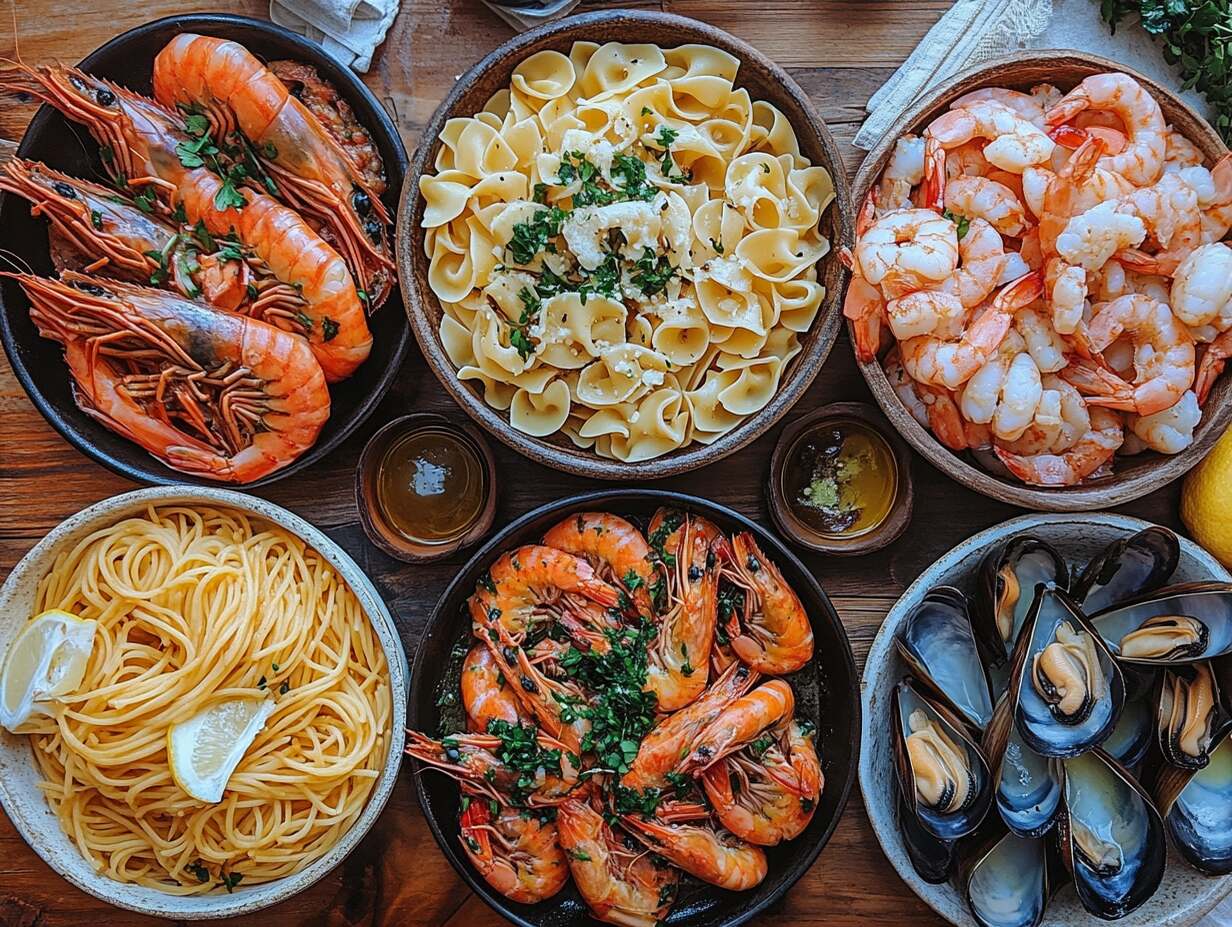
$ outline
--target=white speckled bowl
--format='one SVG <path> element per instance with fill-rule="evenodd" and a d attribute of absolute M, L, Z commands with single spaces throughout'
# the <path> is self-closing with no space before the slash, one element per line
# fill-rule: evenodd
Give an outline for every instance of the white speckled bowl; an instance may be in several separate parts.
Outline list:
<path fill-rule="evenodd" d="M 359 819 L 328 853 L 294 875 L 260 885 L 241 885 L 231 895 L 224 892 L 184 897 L 117 881 L 97 873 L 64 833 L 37 786 L 39 777 L 32 759 L 28 739 L 0 729 L 0 803 L 24 839 L 58 873 L 85 892 L 117 906 L 153 916 L 177 920 L 211 919 L 250 913 L 282 901 L 309 887 L 341 862 L 369 830 L 389 798 L 402 762 L 405 733 L 407 662 L 394 621 L 373 585 L 347 553 L 310 524 L 288 511 L 263 499 L 224 489 L 174 486 L 143 489 L 109 498 L 86 508 L 57 526 L 19 562 L 0 589 L 0 654 L 4 653 L 34 607 L 36 587 L 58 553 L 95 530 L 142 511 L 149 503 L 199 504 L 232 507 L 282 525 L 323 555 L 338 571 L 356 595 L 378 635 L 388 663 L 393 711 L 387 756 L 380 780 Z"/>
<path fill-rule="evenodd" d="M 869 817 L 884 852 L 905 882 L 937 913 L 959 927 L 977 927 L 961 893 L 950 884 L 930 885 L 918 876 L 908 857 L 898 828 L 892 782 L 894 777 L 888 703 L 894 685 L 908 672 L 893 643 L 906 618 L 927 591 L 945 583 L 972 593 L 980 560 L 991 545 L 1016 534 L 1028 532 L 1054 545 L 1072 566 L 1080 566 L 1114 539 L 1150 526 L 1146 521 L 1115 514 L 1057 515 L 1032 515 L 1015 518 L 977 534 L 942 556 L 918 577 L 889 612 L 869 652 L 861 684 L 863 727 L 859 779 Z M 1190 868 L 1170 848 L 1168 868 L 1161 887 L 1147 903 L 1117 924 L 1127 927 L 1186 927 L 1195 923 L 1232 889 L 1232 877 L 1209 878 Z M 1183 536 L 1176 581 L 1211 579 L 1230 581 L 1232 577 L 1213 557 Z M 1052 898 L 1041 927 L 1095 926 L 1106 923 L 1083 911 L 1070 884 Z"/>

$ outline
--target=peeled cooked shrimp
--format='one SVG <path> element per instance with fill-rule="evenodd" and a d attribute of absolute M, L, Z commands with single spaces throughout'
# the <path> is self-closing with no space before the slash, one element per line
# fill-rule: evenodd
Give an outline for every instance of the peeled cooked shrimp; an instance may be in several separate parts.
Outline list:
<path fill-rule="evenodd" d="M 876 201 L 878 211 L 883 213 L 911 207 L 911 190 L 922 181 L 924 174 L 924 140 L 917 136 L 908 134 L 898 139 L 879 183 Z"/>
<path fill-rule="evenodd" d="M 1154 254 L 1146 254 L 1133 250 L 1120 254 L 1120 259 L 1134 268 L 1148 273 L 1171 274 L 1187 256 L 1203 243 L 1203 222 L 1196 191 L 1177 174 L 1166 174 L 1152 187 L 1140 188 L 1122 199 L 1122 204 L 1132 210 L 1144 223 L 1151 238 L 1161 249 Z"/>
<path fill-rule="evenodd" d="M 1194 250 L 1180 265 L 1173 276 L 1170 297 L 1171 310 L 1191 331 L 1198 341 L 1212 341 L 1215 335 L 1232 327 L 1232 248 L 1223 243 L 1213 243 Z"/>
<path fill-rule="evenodd" d="M 892 298 L 945 279 L 956 269 L 959 257 L 956 227 L 953 222 L 928 209 L 909 209 L 889 214 L 876 221 L 858 241 L 854 252 L 862 277 L 871 284 L 882 286 L 883 294 Z"/>
<path fill-rule="evenodd" d="M 973 376 L 999 346 L 1010 326 L 1015 312 L 1035 301 L 1043 293 L 1042 274 L 1033 272 L 1006 286 L 993 301 L 957 339 L 945 339 L 932 336 L 924 336 L 906 341 L 901 346 L 904 369 L 915 381 L 956 389 Z"/>
<path fill-rule="evenodd" d="M 983 102 L 992 101 L 1009 108 L 1038 127 L 1042 127 L 1045 111 L 1045 107 L 1040 97 L 1027 93 L 999 87 L 986 87 L 969 92 L 959 97 L 950 104 L 950 109 L 964 109 Z"/>
<path fill-rule="evenodd" d="M 929 427 L 928 408 L 917 390 L 916 385 L 903 368 L 897 347 L 887 355 L 883 362 L 883 368 L 888 381 L 902 404 L 917 422 L 924 427 Z"/>
<path fill-rule="evenodd" d="M 1056 144 L 1039 128 L 1005 104 L 992 100 L 976 100 L 963 107 L 946 112 L 929 124 L 924 135 L 935 138 L 947 151 L 977 138 L 989 139 L 982 154 L 992 165 L 1019 175 L 1029 166 L 1048 162 Z"/>
<path fill-rule="evenodd" d="M 1196 394 L 1192 390 L 1185 392 L 1179 401 L 1168 409 L 1147 416 L 1129 415 L 1126 423 L 1132 433 L 1150 449 L 1167 454 L 1176 454 L 1188 447 L 1193 441 L 1194 431 L 1201 419 L 1201 410 Z"/>
<path fill-rule="evenodd" d="M 987 177 L 962 176 L 948 180 L 945 186 L 944 203 L 947 211 L 970 218 L 981 218 L 987 221 L 1000 233 L 1007 236 L 1018 237 L 1026 230 L 1028 222 L 1024 206 L 1013 190 L 1004 184 Z"/>
<path fill-rule="evenodd" d="M 961 394 L 960 407 L 965 419 L 978 424 L 989 424 L 994 437 L 1004 440 L 1013 440 L 1021 436 L 1033 420 L 1042 395 L 1042 388 L 1039 369 L 1027 351 L 1025 341 L 1012 329 L 1003 340 L 996 353 L 967 382 Z"/>
<path fill-rule="evenodd" d="M 1204 405 L 1214 382 L 1223 371 L 1228 358 L 1232 356 L 1232 329 L 1221 334 L 1204 347 L 1202 357 L 1195 380 L 1194 389 L 1199 405 Z"/>
<path fill-rule="evenodd" d="M 1071 121 L 1081 112 L 1091 110 L 1113 113 L 1120 118 L 1128 143 L 1122 151 L 1102 157 L 1099 166 L 1120 174 L 1141 187 L 1154 183 L 1162 173 L 1167 145 L 1167 128 L 1157 101 L 1137 80 L 1123 73 L 1103 73 L 1089 76 L 1046 113 L 1047 125 L 1054 128 Z"/>
<path fill-rule="evenodd" d="M 1120 417 L 1106 409 L 1091 409 L 1091 428 L 1081 439 L 1068 449 L 1060 453 L 1043 453 L 1032 455 L 1016 454 L 998 445 L 993 445 L 997 456 L 1012 474 L 1022 481 L 1033 485 L 1050 486 L 1064 486 L 1076 484 L 1109 461 L 1123 442 L 1124 434 Z"/>
<path fill-rule="evenodd" d="M 1015 314 L 1014 328 L 1023 338 L 1026 350 L 1031 356 L 1041 373 L 1051 373 L 1062 369 L 1068 362 L 1066 356 L 1072 348 L 1055 329 L 1041 308 L 1027 307 Z"/>

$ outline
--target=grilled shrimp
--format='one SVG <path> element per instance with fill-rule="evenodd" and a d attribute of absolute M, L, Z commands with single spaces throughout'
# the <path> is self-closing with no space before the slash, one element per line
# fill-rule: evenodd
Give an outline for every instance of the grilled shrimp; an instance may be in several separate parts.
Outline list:
<path fill-rule="evenodd" d="M 705 824 L 675 823 L 644 819 L 638 816 L 628 815 L 622 817 L 622 825 L 649 848 L 686 872 L 703 881 L 731 891 L 749 890 L 761 883 L 768 871 L 768 863 L 764 851 L 728 833 Z"/>
<path fill-rule="evenodd" d="M 760 846 L 772 846 L 798 836 L 812 819 L 824 780 L 811 729 L 794 720 L 775 726 L 766 736 L 734 753 L 705 771 L 702 778 L 704 789 L 721 824 L 739 838 Z"/>
<path fill-rule="evenodd" d="M 501 737 L 485 734 L 453 734 L 437 740 L 417 731 L 408 731 L 407 754 L 465 784 L 469 790 L 499 802 L 506 800 L 508 795 L 521 792 L 530 806 L 537 807 L 557 804 L 566 799 L 579 785 L 578 770 L 573 764 L 568 746 L 540 731 L 535 732 L 535 739 L 543 764 L 536 769 L 530 787 L 526 788 L 525 773 L 507 766 L 497 754 L 502 745 Z"/>
<path fill-rule="evenodd" d="M 329 381 L 345 379 L 366 357 L 372 345 L 360 298 L 344 261 L 296 212 L 253 190 L 232 191 L 244 206 L 223 208 L 224 181 L 204 166 L 187 167 L 180 151 L 194 151 L 199 139 L 187 134 L 179 117 L 154 101 L 74 68 L 55 67 L 33 68 L 21 65 L 0 72 L 0 88 L 30 93 L 86 127 L 102 147 L 104 166 L 120 188 L 145 191 L 164 216 L 182 207 L 189 225 L 200 223 L 212 235 L 223 237 L 235 230 L 243 246 L 250 248 L 281 284 L 262 291 L 253 306 L 254 313 L 276 326 L 307 336 Z"/>
<path fill-rule="evenodd" d="M 460 819 L 461 844 L 468 858 L 488 884 L 510 900 L 526 904 L 533 904 L 555 896 L 569 880 L 568 863 L 560 844 L 556 825 L 520 810 L 498 805 L 494 813 L 487 800 L 474 800 L 464 795 L 464 806 Z"/>
<path fill-rule="evenodd" d="M 309 215 L 328 230 L 372 308 L 381 305 L 393 284 L 393 264 L 388 236 L 389 215 L 364 174 L 348 154 L 312 114 L 265 65 L 239 43 L 185 32 L 172 40 L 155 58 L 153 74 L 154 96 L 163 104 L 206 113 L 216 139 L 226 139 L 238 132 L 248 140 L 286 204 Z"/>
<path fill-rule="evenodd" d="M 725 577 L 744 593 L 743 607 L 733 613 L 726 628 L 733 650 L 740 660 L 760 672 L 782 674 L 796 671 L 806 665 L 813 655 L 813 634 L 810 621 L 801 601 L 774 563 L 766 558 L 749 532 L 739 532 L 731 538 L 730 544 L 721 545 Z"/>
<path fill-rule="evenodd" d="M 579 892 L 593 915 L 603 921 L 628 927 L 654 927 L 666 918 L 674 898 L 678 874 L 672 867 L 656 863 L 650 854 L 630 849 L 598 812 L 582 801 L 571 799 L 560 804 L 557 823 L 560 844 L 567 856 L 569 868 Z"/>
<path fill-rule="evenodd" d="M 792 716 L 795 705 L 793 689 L 782 679 L 773 679 L 728 703 L 694 740 L 689 754 L 678 767 L 679 772 L 697 776 L 727 756 L 754 740 L 765 730 Z"/>
<path fill-rule="evenodd" d="M 986 159 L 994 166 L 1019 175 L 1028 167 L 1048 162 L 1056 145 L 1044 131 L 1003 103 L 990 99 L 971 101 L 960 108 L 952 109 L 932 121 L 925 131 L 925 137 L 934 139 L 948 150 L 978 138 L 989 140 L 983 152 Z"/>
<path fill-rule="evenodd" d="M 649 591 L 655 587 L 658 573 L 652 561 L 650 548 L 643 533 L 627 520 L 608 513 L 592 512 L 568 516 L 545 533 L 543 544 L 583 558 L 595 568 L 598 576 L 618 588 L 622 588 L 638 615 L 649 617 L 655 612 Z"/>
<path fill-rule="evenodd" d="M 1005 286 L 975 320 L 955 338 L 924 336 L 903 342 L 901 348 L 903 365 L 909 375 L 918 382 L 955 389 L 970 379 L 995 351 L 1009 329 L 1015 313 L 1039 298 L 1043 291 L 1042 275 L 1034 271 Z"/>
<path fill-rule="evenodd" d="M 1106 155 L 1100 160 L 1099 166 L 1118 173 L 1140 186 L 1152 185 L 1163 171 L 1167 142 L 1167 128 L 1157 101 L 1137 80 L 1123 73 L 1102 73 L 1087 77 L 1046 113 L 1045 118 L 1048 127 L 1056 127 L 1072 121 L 1079 113 L 1092 110 L 1111 113 L 1119 118 L 1128 143 L 1119 153 Z"/>
<path fill-rule="evenodd" d="M 476 643 L 471 648 L 462 665 L 460 687 L 463 704 L 471 731 L 485 732 L 490 721 L 499 720 L 518 725 L 522 719 L 518 701 L 488 648 L 481 643 Z"/>
<path fill-rule="evenodd" d="M 648 653 L 647 689 L 656 693 L 660 711 L 676 711 L 694 701 L 706 688 L 709 675 L 708 657 L 712 646 L 717 618 L 718 565 L 714 550 L 721 534 L 715 525 L 699 516 L 661 508 L 653 517 L 648 528 L 663 558 L 667 591 L 667 607 L 659 622 L 658 634 Z"/>
<path fill-rule="evenodd" d="M 1102 351 L 1126 333 L 1135 345 L 1135 377 L 1132 383 L 1101 367 L 1089 364 L 1073 364 L 1061 374 L 1088 396 L 1088 404 L 1134 412 L 1139 415 L 1150 415 L 1173 406 L 1195 381 L 1195 351 L 1192 337 L 1166 304 L 1140 294 L 1129 294 L 1104 305 L 1096 311 L 1089 325 L 1090 346 L 1096 351 Z"/>
<path fill-rule="evenodd" d="M 322 371 L 303 340 L 264 323 L 188 301 L 167 292 L 66 271 L 57 281 L 26 274 L 2 273 L 20 284 L 31 301 L 30 315 L 42 335 L 62 343 L 83 410 L 176 470 L 222 481 L 250 482 L 285 466 L 311 447 L 329 414 L 330 401 Z"/>
<path fill-rule="evenodd" d="M 678 763 L 689 753 L 696 738 L 719 714 L 728 704 L 746 693 L 756 684 L 759 674 L 740 663 L 732 663 L 713 682 L 699 698 L 681 710 L 671 714 L 654 727 L 642 741 L 629 771 L 623 775 L 620 785 L 632 789 L 662 788 L 669 784 L 667 773 L 675 771 Z"/>
<path fill-rule="evenodd" d="M 1004 465 L 1019 479 L 1029 484 L 1044 486 L 1065 486 L 1077 484 L 1109 461 L 1125 439 L 1120 418 L 1115 413 L 1099 408 L 1091 408 L 1091 429 L 1079 440 L 1064 452 L 1029 455 L 1016 454 L 995 443 L 995 452 Z"/>

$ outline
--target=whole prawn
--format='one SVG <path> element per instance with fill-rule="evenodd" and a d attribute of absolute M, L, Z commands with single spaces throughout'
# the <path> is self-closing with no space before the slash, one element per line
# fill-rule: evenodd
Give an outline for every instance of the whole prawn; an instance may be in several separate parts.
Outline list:
<path fill-rule="evenodd" d="M 564 518 L 546 532 L 543 539 L 544 545 L 584 558 L 597 570 L 597 575 L 612 585 L 622 589 L 638 615 L 649 617 L 654 613 L 650 590 L 656 587 L 658 572 L 652 560 L 650 547 L 641 531 L 625 519 L 609 513 L 584 512 Z"/>
<path fill-rule="evenodd" d="M 259 321 L 192 302 L 167 292 L 65 271 L 59 280 L 8 272 L 0 274 L 19 283 L 31 301 L 30 315 L 42 335 L 62 343 L 83 410 L 141 446 L 173 469 L 221 481 L 250 482 L 289 464 L 313 444 L 329 414 L 330 400 L 322 371 L 303 340 Z"/>
<path fill-rule="evenodd" d="M 522 719 L 518 701 L 488 648 L 481 643 L 476 643 L 470 649 L 463 663 L 459 682 L 464 709 L 467 716 L 470 729 L 475 732 L 485 732 L 490 721 L 499 720 L 514 724 L 520 723 Z"/>
<path fill-rule="evenodd" d="M 650 849 L 698 879 L 731 891 L 749 890 L 762 882 L 768 871 L 768 862 L 764 851 L 726 832 L 705 824 L 669 822 L 625 814 L 621 819 L 624 826 Z"/>
<path fill-rule="evenodd" d="M 740 660 L 760 672 L 781 674 L 793 672 L 803 667 L 812 658 L 814 642 L 811 624 L 802 602 L 774 563 L 765 556 L 749 532 L 739 532 L 731 538 L 730 544 L 722 546 L 725 577 L 744 592 L 744 605 L 729 619 L 727 630 L 733 651 Z"/>
<path fill-rule="evenodd" d="M 1126 74 L 1104 73 L 1089 76 L 1046 112 L 1045 120 L 1050 129 L 1070 122 L 1081 113 L 1091 110 L 1115 114 L 1120 119 L 1127 141 L 1125 148 L 1116 154 L 1105 155 L 1098 165 L 1120 174 L 1142 187 L 1153 184 L 1163 171 L 1167 144 L 1167 127 L 1157 101 L 1138 81 Z"/>
<path fill-rule="evenodd" d="M 570 877 L 568 863 L 560 844 L 556 825 L 522 810 L 499 805 L 493 811 L 488 800 L 475 800 L 464 795 L 464 808 L 460 817 L 461 844 L 467 857 L 487 882 L 504 896 L 522 904 L 534 904 L 552 897 L 564 887 Z"/>
<path fill-rule="evenodd" d="M 383 302 L 395 279 L 387 228 L 391 219 L 363 172 L 323 125 L 260 60 L 237 42 L 184 32 L 176 37 L 155 57 L 153 75 L 154 97 L 167 107 L 180 106 L 207 114 L 216 139 L 224 140 L 239 131 L 251 144 L 282 198 L 292 207 L 302 210 L 331 230 L 331 236 L 345 256 L 350 271 L 374 308 Z"/>
<path fill-rule="evenodd" d="M 521 792 L 527 804 L 532 807 L 556 805 L 566 800 L 579 787 L 578 770 L 573 764 L 570 750 L 561 742 L 539 731 L 534 734 L 536 747 L 557 761 L 555 768 L 544 767 L 537 770 L 531 783 L 527 783 L 522 772 L 508 766 L 500 757 L 502 742 L 501 737 L 487 734 L 455 734 L 436 739 L 416 731 L 408 731 L 407 755 L 463 783 L 470 792 L 481 794 L 487 799 L 503 803 L 510 794 Z"/>

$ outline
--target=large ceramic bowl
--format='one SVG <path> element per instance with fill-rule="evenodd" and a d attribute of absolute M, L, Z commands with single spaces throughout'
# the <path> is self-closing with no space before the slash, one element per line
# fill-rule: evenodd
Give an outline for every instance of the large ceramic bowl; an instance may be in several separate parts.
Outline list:
<path fill-rule="evenodd" d="M 748 529 L 801 597 L 812 623 L 816 642 L 814 663 L 790 678 L 797 697 L 796 713 L 817 722 L 817 746 L 826 782 L 812 822 L 798 838 L 767 850 L 770 872 L 760 886 L 750 892 L 728 892 L 698 883 L 683 890 L 666 923 L 691 927 L 731 927 L 747 920 L 777 900 L 809 869 L 828 840 L 844 808 L 854 777 L 860 712 L 855 689 L 856 675 L 851 649 L 841 623 L 824 591 L 803 564 L 768 530 L 722 505 L 679 493 L 644 490 L 595 492 L 555 502 L 526 514 L 503 529 L 479 550 L 456 576 L 435 607 L 414 657 L 408 723 L 412 729 L 436 734 L 442 718 L 438 697 L 443 679 L 457 680 L 448 669 L 457 662 L 450 655 L 456 643 L 470 641 L 471 620 L 464 606 L 480 578 L 500 554 L 522 544 L 538 542 L 547 528 L 571 514 L 584 511 L 608 511 L 645 523 L 658 507 L 668 505 L 700 513 L 726 532 Z M 464 855 L 457 828 L 459 792 L 456 783 L 412 760 L 420 806 L 444 855 L 467 883 L 489 906 L 520 927 L 583 927 L 594 923 L 572 884 L 553 898 L 535 905 L 515 904 L 496 892 L 479 876 Z"/>
<path fill-rule="evenodd" d="M 382 199 L 393 216 L 408 160 L 398 132 L 383 107 L 352 71 L 341 66 L 316 44 L 266 21 L 221 14 L 194 14 L 163 18 L 124 32 L 86 57 L 79 65 L 85 71 L 115 81 L 138 92 L 150 94 L 153 58 L 177 33 L 194 32 L 238 41 L 263 60 L 293 59 L 314 65 L 353 108 L 358 119 L 372 134 L 385 166 L 389 186 Z M 138 446 L 83 413 L 73 399 L 69 374 L 59 344 L 40 337 L 28 314 L 28 299 L 14 280 L 0 280 L 0 339 L 19 381 L 38 410 L 61 435 L 83 453 L 125 477 L 149 484 L 192 483 L 209 486 L 217 483 L 169 469 Z M 314 446 L 289 465 L 246 486 L 253 487 L 284 478 L 325 457 L 365 420 L 392 384 L 410 340 L 397 289 L 368 320 L 374 338 L 371 354 L 351 378 L 331 387 L 331 413 Z M 71 175 L 89 179 L 104 177 L 97 147 L 84 128 L 70 122 L 46 105 L 31 120 L 16 155 L 44 162 Z M 30 216 L 30 203 L 7 193 L 0 198 L 0 248 L 20 265 L 46 276 L 52 273 L 45 220 Z"/>
<path fill-rule="evenodd" d="M 837 335 L 840 322 L 838 307 L 845 276 L 837 251 L 850 242 L 852 228 L 846 173 L 835 142 L 807 95 L 784 70 L 745 42 L 717 28 L 680 16 L 641 10 L 614 10 L 582 14 L 538 27 L 507 42 L 483 58 L 460 77 L 429 123 L 415 156 L 399 210 L 397 242 L 399 273 L 411 325 L 426 359 L 443 386 L 470 416 L 506 445 L 540 463 L 584 476 L 606 479 L 653 479 L 681 473 L 717 461 L 753 441 L 774 423 L 800 398 L 823 364 Z M 424 255 L 423 198 L 419 193 L 419 177 L 432 172 L 442 130 L 449 118 L 474 116 L 497 90 L 508 87 L 514 67 L 531 55 L 549 49 L 567 53 L 574 41 L 644 43 L 668 47 L 697 43 L 718 47 L 741 60 L 735 85 L 747 89 L 753 100 L 766 100 L 783 112 L 796 132 L 802 153 L 814 164 L 828 169 L 837 195 L 822 217 L 821 228 L 832 249 L 819 263 L 819 279 L 827 288 L 826 297 L 810 331 L 801 338 L 802 350 L 784 373 L 778 392 L 769 404 L 709 445 L 691 444 L 654 459 L 633 463 L 611 460 L 577 447 L 562 433 L 542 440 L 511 428 L 507 414 L 487 405 L 478 387 L 460 380 L 439 338 L 442 308 L 427 282 L 428 262 Z"/>
<path fill-rule="evenodd" d="M 1110 542 L 1148 527 L 1150 523 L 1123 515 L 1097 514 L 1083 516 L 1031 515 L 1015 518 L 977 534 L 945 554 L 921 574 L 892 607 L 870 649 L 861 684 L 863 726 L 859 778 L 867 812 L 882 849 L 901 877 L 930 907 L 957 927 L 978 927 L 959 891 L 950 884 L 930 885 L 919 877 L 907 856 L 897 823 L 890 724 L 890 701 L 895 684 L 909 672 L 894 646 L 894 639 L 926 592 L 940 585 L 951 585 L 972 594 L 980 560 L 992 545 L 1025 531 L 1052 544 L 1072 565 L 1085 563 Z M 1232 877 L 1205 878 L 1187 865 L 1170 848 L 1167 872 L 1157 893 L 1138 910 L 1117 923 L 1127 927 L 1187 927 L 1198 920 L 1232 889 Z M 1215 559 L 1191 541 L 1181 537 L 1181 557 L 1173 579 L 1178 582 L 1207 579 L 1229 581 L 1232 577 Z M 1082 910 L 1071 885 L 1061 890 L 1048 906 L 1041 927 L 1093 927 L 1103 922 Z"/>
<path fill-rule="evenodd" d="M 345 859 L 371 827 L 389 799 L 401 765 L 405 735 L 408 665 L 394 621 L 375 588 L 350 556 L 316 528 L 281 507 L 244 493 L 214 488 L 154 487 L 121 494 L 90 506 L 58 525 L 19 562 L 0 589 L 0 656 L 6 650 L 35 607 L 37 585 L 59 555 L 91 533 L 144 510 L 152 504 L 225 506 L 268 520 L 295 534 L 332 564 L 357 597 L 379 640 L 387 661 L 392 704 L 387 757 L 368 804 L 353 825 L 326 854 L 294 875 L 259 885 L 239 885 L 232 894 L 220 892 L 194 896 L 178 896 L 134 884 L 121 883 L 95 871 L 64 832 L 38 787 L 40 777 L 33 760 L 29 739 L 0 729 L 0 804 L 23 838 L 55 871 L 77 887 L 102 900 L 133 911 L 177 921 L 229 917 L 253 912 L 285 900 L 312 885 Z"/>
<path fill-rule="evenodd" d="M 1080 511 L 1110 508 L 1138 498 L 1183 475 L 1203 457 L 1232 420 L 1232 376 L 1219 378 L 1207 402 L 1192 444 L 1176 456 L 1149 452 L 1117 460 L 1113 476 L 1073 487 L 1047 488 L 1027 486 L 1010 476 L 992 473 L 945 447 L 907 411 L 891 387 L 879 360 L 858 365 L 882 410 L 907 441 L 939 470 L 962 484 L 989 497 L 1034 510 L 1055 511 Z M 853 184 L 854 203 L 862 202 L 891 155 L 895 141 L 905 133 L 918 133 L 958 97 L 973 90 L 992 86 L 1024 90 L 1045 81 L 1067 91 L 1088 75 L 1110 71 L 1129 72 L 1158 100 L 1166 121 L 1201 149 L 1210 165 L 1229 151 L 1213 128 L 1175 93 L 1116 62 L 1083 52 L 1043 50 L 1017 53 L 967 69 L 929 90 L 910 106 L 864 160 Z"/>

